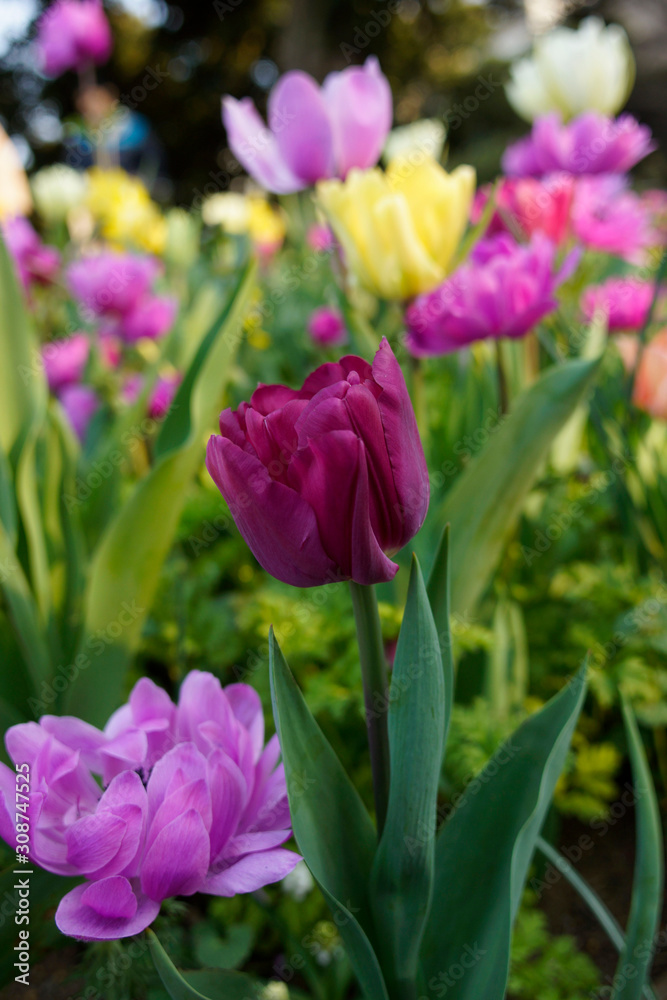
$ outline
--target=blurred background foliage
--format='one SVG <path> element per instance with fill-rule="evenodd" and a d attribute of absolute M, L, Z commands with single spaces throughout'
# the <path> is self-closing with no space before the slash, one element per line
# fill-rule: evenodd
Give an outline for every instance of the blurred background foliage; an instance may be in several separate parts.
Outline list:
<path fill-rule="evenodd" d="M 220 116 L 220 95 L 251 96 L 264 111 L 267 93 L 281 72 L 300 67 L 321 80 L 328 73 L 376 54 L 393 88 L 396 124 L 436 116 L 447 122 L 451 162 L 475 162 L 482 182 L 495 175 L 503 147 L 524 129 L 507 103 L 502 86 L 508 61 L 528 48 L 533 37 L 567 15 L 571 24 L 592 13 L 623 24 L 628 32 L 638 61 L 638 80 L 627 109 L 651 126 L 663 150 L 667 144 L 667 111 L 663 97 L 667 68 L 667 8 L 661 0 L 584 2 L 557 0 L 482 2 L 478 0 L 264 0 L 217 0 L 177 4 L 159 0 L 108 0 L 107 9 L 114 28 L 115 48 L 110 62 L 100 70 L 100 81 L 109 83 L 120 102 L 149 121 L 155 140 L 154 196 L 188 206 L 215 191 L 239 187 L 241 171 L 227 147 Z M 30 170 L 64 159 L 62 140 L 76 127 L 77 109 L 71 73 L 51 82 L 37 74 L 32 46 L 33 24 L 42 7 L 39 0 L 3 0 L 0 11 L 0 121 L 21 147 Z M 657 152 L 639 170 L 648 185 L 659 184 L 667 175 L 665 156 Z"/>

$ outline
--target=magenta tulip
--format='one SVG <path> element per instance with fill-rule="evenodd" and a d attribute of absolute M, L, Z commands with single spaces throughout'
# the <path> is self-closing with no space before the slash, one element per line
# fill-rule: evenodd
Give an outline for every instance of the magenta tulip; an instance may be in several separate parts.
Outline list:
<path fill-rule="evenodd" d="M 549 114 L 537 119 L 533 126 L 531 135 L 509 146 L 503 155 L 502 164 L 504 172 L 510 175 L 541 177 L 548 174 L 562 171 L 577 175 L 626 172 L 655 148 L 649 127 L 640 125 L 630 114 L 625 114 L 616 119 L 606 117 L 595 112 L 585 112 L 564 125 L 557 114 Z"/>
<path fill-rule="evenodd" d="M 349 578 L 364 585 L 392 579 L 399 567 L 388 557 L 407 543 L 421 527 L 428 507 L 429 485 L 426 465 L 413 411 L 401 369 L 385 338 L 371 364 L 354 355 L 318 367 L 297 391 L 282 385 L 260 385 L 248 403 L 242 403 L 237 411 L 225 410 L 220 417 L 220 434 L 209 438 L 206 466 L 229 506 L 239 530 L 261 565 L 273 576 L 292 585 L 306 587 Z"/>
<path fill-rule="evenodd" d="M 37 43 L 41 67 L 46 75 L 56 77 L 68 70 L 81 71 L 91 64 L 102 64 L 109 58 L 112 48 L 112 37 L 110 27 L 103 10 L 101 0 L 57 0 L 46 11 L 37 24 Z"/>
<path fill-rule="evenodd" d="M 321 179 L 335 177 L 344 178 L 352 167 L 366 169 L 377 162 L 391 125 L 392 115 L 392 98 L 389 85 L 374 57 L 369 57 L 363 67 L 349 67 L 342 71 L 329 74 L 321 87 L 306 72 L 289 71 L 278 82 L 269 96 L 268 109 L 269 129 L 265 125 L 250 98 L 238 100 L 228 96 L 223 99 L 223 119 L 232 152 L 247 171 L 261 186 L 274 193 L 289 193 L 308 187 Z"/>
<path fill-rule="evenodd" d="M 280 847 L 291 835 L 284 769 L 278 763 L 280 749 L 276 735 L 264 745 L 264 722 L 259 695 L 244 683 L 223 688 L 213 675 L 193 670 L 184 681 L 177 706 L 146 677 L 136 683 L 127 705 L 115 712 L 103 732 L 76 718 L 45 716 L 37 723 L 18 724 L 6 732 L 6 747 L 13 762 L 29 765 L 30 861 L 56 874 L 84 877 L 85 881 L 62 898 L 55 916 L 61 933 L 83 940 L 113 940 L 136 934 L 151 924 L 166 898 L 200 892 L 223 897 L 256 890 L 289 874 L 301 857 Z M 0 835 L 13 849 L 16 845 L 14 772 L 0 763 Z M 102 776 L 104 791 L 93 775 Z"/>
<path fill-rule="evenodd" d="M 529 244 L 518 244 L 506 233 L 479 242 L 466 262 L 440 286 L 432 292 L 418 297 L 407 310 L 406 316 L 408 349 L 416 356 L 440 355 L 459 349 L 475 341 L 488 338 L 516 338 L 525 335 L 546 315 L 558 307 L 555 290 L 573 271 L 579 259 L 577 250 L 568 255 L 559 272 L 555 268 L 556 246 L 541 234 L 535 234 Z"/>
<path fill-rule="evenodd" d="M 348 337 L 347 331 L 343 317 L 339 310 L 328 306 L 323 306 L 314 310 L 310 315 L 307 326 L 308 332 L 314 342 L 323 347 L 332 346 L 339 346 L 347 341 Z"/>
<path fill-rule="evenodd" d="M 133 343 L 141 339 L 157 340 L 166 334 L 173 325 L 178 307 L 178 299 L 167 296 L 147 296 L 142 299 L 131 309 L 122 316 L 114 330 L 125 343 Z"/>
<path fill-rule="evenodd" d="M 3 221 L 2 226 L 2 235 L 16 268 L 20 280 L 26 290 L 30 289 L 33 284 L 49 284 L 54 280 L 60 266 L 60 254 L 56 248 L 43 243 L 38 234 L 28 220 L 20 215 Z"/>
<path fill-rule="evenodd" d="M 137 306 L 147 294 L 161 269 L 160 263 L 154 258 L 122 253 L 104 252 L 75 261 L 68 267 L 66 276 L 70 290 L 83 306 L 96 316 L 116 315 L 121 316 L 125 315 Z"/>
<path fill-rule="evenodd" d="M 75 333 L 70 338 L 51 341 L 42 347 L 42 358 L 46 375 L 50 390 L 56 393 L 68 385 L 80 382 L 88 360 L 90 346 L 88 338 L 85 333 Z"/>

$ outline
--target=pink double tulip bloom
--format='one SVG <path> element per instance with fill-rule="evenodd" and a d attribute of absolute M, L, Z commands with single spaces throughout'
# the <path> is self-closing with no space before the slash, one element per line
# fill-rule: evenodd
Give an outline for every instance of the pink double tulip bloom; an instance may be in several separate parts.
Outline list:
<path fill-rule="evenodd" d="M 30 860 L 55 874 L 81 877 L 86 881 L 63 896 L 55 915 L 61 933 L 84 940 L 112 940 L 136 934 L 151 924 L 166 898 L 198 892 L 221 896 L 254 891 L 289 874 L 301 857 L 280 847 L 291 835 L 286 783 L 277 736 L 264 743 L 264 719 L 258 693 L 243 683 L 223 688 L 213 675 L 192 670 L 183 683 L 177 705 L 146 677 L 137 682 L 126 705 L 113 714 L 103 732 L 76 718 L 45 716 L 37 723 L 18 724 L 6 732 L 6 747 L 14 763 L 28 765 Z M 15 772 L 0 763 L 0 835 L 13 848 L 17 845 Z"/>

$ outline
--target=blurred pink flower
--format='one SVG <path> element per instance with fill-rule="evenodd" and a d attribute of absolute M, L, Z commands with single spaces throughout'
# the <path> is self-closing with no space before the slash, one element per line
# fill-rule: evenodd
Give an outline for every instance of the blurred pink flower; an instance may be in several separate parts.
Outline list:
<path fill-rule="evenodd" d="M 74 384 L 63 387 L 59 394 L 60 401 L 71 425 L 80 441 L 84 440 L 89 423 L 95 413 L 99 409 L 100 401 L 96 392 L 89 386 Z"/>
<path fill-rule="evenodd" d="M 176 372 L 169 375 L 159 377 L 152 391 L 148 402 L 147 413 L 153 419 L 158 420 L 163 418 L 168 413 L 177 390 L 182 380 L 182 375 Z M 138 374 L 132 374 L 126 379 L 121 391 L 124 402 L 130 405 L 137 400 L 142 389 L 144 378 Z"/>
<path fill-rule="evenodd" d="M 601 285 L 590 286 L 584 291 L 581 301 L 582 312 L 586 320 L 590 322 L 598 311 L 606 316 L 609 332 L 624 331 L 639 331 L 643 326 L 649 313 L 654 291 L 653 282 L 644 281 L 634 276 L 611 277 Z"/>
<path fill-rule="evenodd" d="M 3 221 L 2 225 L 3 237 L 16 266 L 17 272 L 23 286 L 28 289 L 34 284 L 49 284 L 54 280 L 60 266 L 60 254 L 56 248 L 43 243 L 38 234 L 27 219 L 20 215 Z"/>
<path fill-rule="evenodd" d="M 291 71 L 283 75 L 268 97 L 268 129 L 250 98 L 237 100 L 230 96 L 223 97 L 223 119 L 231 151 L 258 184 L 270 191 L 283 194 L 304 189 L 321 179 L 335 177 L 344 178 L 352 167 L 364 169 L 376 165 L 392 122 L 392 97 L 390 88 L 376 58 L 371 55 L 362 66 L 351 66 L 328 75 L 321 87 L 305 72 Z"/>
<path fill-rule="evenodd" d="M 178 302 L 176 298 L 164 296 L 146 296 L 124 315 L 118 324 L 117 331 L 119 336 L 127 343 L 132 343 L 144 338 L 155 340 L 160 338 L 172 328 L 178 306 Z"/>
<path fill-rule="evenodd" d="M 424 356 L 445 354 L 486 338 L 516 338 L 525 335 L 547 314 L 557 309 L 556 289 L 574 270 L 580 257 L 577 251 L 570 253 L 560 269 L 556 271 L 556 246 L 541 234 L 535 234 L 529 244 L 519 244 L 506 233 L 480 240 L 467 261 L 434 291 L 417 297 L 406 312 L 407 346 L 414 356 Z"/>
<path fill-rule="evenodd" d="M 343 316 L 339 310 L 328 306 L 322 306 L 313 311 L 308 321 L 308 333 L 317 344 L 324 347 L 341 345 L 347 341 L 348 335 Z"/>
<path fill-rule="evenodd" d="M 649 128 L 640 124 L 630 114 L 624 114 L 615 119 L 593 112 L 585 112 L 564 125 L 557 113 L 547 114 L 535 120 L 530 135 L 509 146 L 502 157 L 502 169 L 508 175 L 541 177 L 559 171 L 577 175 L 608 173 L 625 173 L 656 148 Z"/>
<path fill-rule="evenodd" d="M 496 207 L 487 230 L 487 235 L 491 236 L 501 232 L 509 232 L 515 236 L 528 236 L 540 232 L 559 245 L 569 236 L 571 211 L 575 185 L 574 179 L 569 174 L 559 173 L 540 180 L 528 177 L 522 178 L 505 178 L 501 180 L 496 193 Z M 477 191 L 471 215 L 472 222 L 477 223 L 481 217 L 492 191 L 491 186 L 486 186 Z"/>
<path fill-rule="evenodd" d="M 88 360 L 90 344 L 87 335 L 83 333 L 75 333 L 69 338 L 52 341 L 42 346 L 42 358 L 47 379 L 51 391 L 56 393 L 66 386 L 80 381 Z"/>
<path fill-rule="evenodd" d="M 37 25 L 37 43 L 41 67 L 47 76 L 56 77 L 70 69 L 80 71 L 90 64 L 100 64 L 106 62 L 112 52 L 112 37 L 110 27 L 103 10 L 101 0 L 56 0 L 43 14 Z"/>
<path fill-rule="evenodd" d="M 638 264 L 643 264 L 646 250 L 660 242 L 660 235 L 655 228 L 649 211 L 638 195 L 628 189 L 624 179 L 616 175 L 600 175 L 596 177 L 582 177 L 577 180 L 572 212 L 572 222 L 575 235 L 587 246 L 619 257 L 628 262 Z"/>
<path fill-rule="evenodd" d="M 328 226 L 320 224 L 312 224 L 307 231 L 306 240 L 309 246 L 316 251 L 327 252 L 331 251 L 335 245 L 335 238 L 333 232 Z"/>

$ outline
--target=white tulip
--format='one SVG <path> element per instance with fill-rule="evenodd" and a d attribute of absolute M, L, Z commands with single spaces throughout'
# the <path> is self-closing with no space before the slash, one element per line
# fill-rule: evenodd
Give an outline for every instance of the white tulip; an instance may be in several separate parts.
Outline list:
<path fill-rule="evenodd" d="M 38 171 L 31 179 L 33 195 L 37 209 L 44 219 L 53 222 L 65 220 L 70 210 L 80 205 L 85 200 L 87 189 L 87 180 L 84 175 L 70 167 L 63 164 L 57 164 Z"/>
<path fill-rule="evenodd" d="M 422 119 L 406 125 L 395 128 L 388 134 L 383 153 L 383 160 L 388 163 L 393 159 L 404 158 L 414 153 L 427 155 L 439 161 L 443 150 L 446 134 L 444 123 L 438 119 Z"/>
<path fill-rule="evenodd" d="M 627 35 L 623 28 L 615 24 L 607 26 L 598 18 L 590 17 L 583 20 L 576 30 L 560 27 L 549 32 L 535 42 L 532 55 L 518 61 L 511 67 L 511 78 L 506 87 L 507 97 L 517 113 L 530 122 L 540 115 L 557 110 L 565 121 L 585 111 L 595 111 L 612 117 L 624 106 L 634 83 L 635 63 Z"/>

